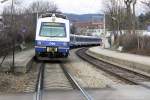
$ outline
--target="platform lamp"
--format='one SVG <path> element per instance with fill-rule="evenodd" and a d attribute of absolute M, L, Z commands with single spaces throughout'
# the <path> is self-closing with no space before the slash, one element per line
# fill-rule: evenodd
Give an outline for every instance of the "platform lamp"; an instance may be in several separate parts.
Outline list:
<path fill-rule="evenodd" d="M 15 60 L 15 36 L 13 34 L 13 60 L 11 68 L 11 71 L 14 72 Z M 13 17 L 14 5 L 14 0 L 11 0 L 11 25 L 11 31 L 10 29 L 11 33 L 13 33 L 12 29 L 13 31 L 13 23 L 14 25 L 13 21 Z M 10 1 L 10 0 L 2 0 L 3 1 L 0 1 L 2 3 L 6 3 L 4 2 Z"/>

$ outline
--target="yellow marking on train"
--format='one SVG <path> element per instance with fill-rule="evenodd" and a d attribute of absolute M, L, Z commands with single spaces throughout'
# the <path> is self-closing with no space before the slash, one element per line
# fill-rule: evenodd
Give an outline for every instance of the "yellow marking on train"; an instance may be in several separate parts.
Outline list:
<path fill-rule="evenodd" d="M 47 52 L 57 52 L 59 50 L 55 47 L 47 47 Z"/>

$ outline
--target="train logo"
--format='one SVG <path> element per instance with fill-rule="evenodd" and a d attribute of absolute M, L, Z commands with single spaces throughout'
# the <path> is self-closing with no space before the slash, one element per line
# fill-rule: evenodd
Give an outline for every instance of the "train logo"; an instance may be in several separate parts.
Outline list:
<path fill-rule="evenodd" d="M 49 45 L 55 46 L 56 44 L 53 42 L 49 42 Z"/>

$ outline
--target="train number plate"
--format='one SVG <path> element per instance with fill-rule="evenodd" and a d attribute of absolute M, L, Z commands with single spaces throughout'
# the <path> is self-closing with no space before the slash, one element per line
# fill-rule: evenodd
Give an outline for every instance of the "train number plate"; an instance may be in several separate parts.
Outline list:
<path fill-rule="evenodd" d="M 47 52 L 57 52 L 59 50 L 55 47 L 47 47 Z"/>

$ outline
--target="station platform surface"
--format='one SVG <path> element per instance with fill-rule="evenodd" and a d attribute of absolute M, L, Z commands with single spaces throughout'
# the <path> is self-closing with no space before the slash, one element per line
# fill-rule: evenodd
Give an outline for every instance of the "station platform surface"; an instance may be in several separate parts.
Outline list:
<path fill-rule="evenodd" d="M 103 60 L 110 63 L 124 67 L 134 69 L 132 70 L 142 71 L 143 73 L 146 72 L 145 74 L 148 73 L 149 75 L 150 71 L 150 57 L 146 56 L 132 54 L 119 52 L 120 51 L 114 51 L 106 49 L 104 49 L 99 46 L 97 47 L 95 47 L 89 48 L 89 50 L 85 53 L 89 54 L 89 55 L 101 60 Z"/>
<path fill-rule="evenodd" d="M 31 59 L 32 61 L 34 54 L 35 56 L 34 49 L 29 49 L 31 50 L 20 51 L 22 52 L 15 53 L 15 69 L 14 67 L 15 72 L 23 72 L 24 73 L 28 70 L 31 63 Z M 12 55 L 9 55 L 8 57 L 7 55 L 1 66 L 1 70 L 4 71 L 5 71 L 9 70 L 12 65 L 13 61 L 13 59 Z M 3 59 L 3 56 L 1 59 L 0 57 L 0 64 Z"/>
<path fill-rule="evenodd" d="M 150 89 L 145 88 L 140 86 L 132 85 L 116 85 L 111 87 L 100 89 L 85 89 L 92 98 L 92 100 L 150 100 Z M 80 91 L 76 90 L 53 90 L 49 91 L 44 91 L 42 94 L 42 99 L 40 100 L 86 100 L 83 95 L 82 95 Z M 36 97 L 35 93 L 26 93 L 28 94 L 23 93 L 21 94 L 10 94 L 0 95 L 0 100 L 36 100 L 35 97 Z"/>
<path fill-rule="evenodd" d="M 1 93 L 0 97 L 0 100 L 36 100 L 35 97 L 35 93 L 20 93 L 18 94 L 4 94 L 2 95 Z"/>

